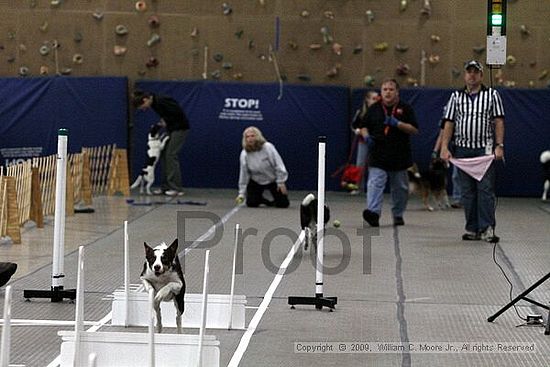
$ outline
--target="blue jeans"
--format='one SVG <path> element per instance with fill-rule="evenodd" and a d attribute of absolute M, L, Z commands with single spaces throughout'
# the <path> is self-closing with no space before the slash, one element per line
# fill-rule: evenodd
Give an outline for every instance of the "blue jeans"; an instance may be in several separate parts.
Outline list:
<path fill-rule="evenodd" d="M 402 217 L 407 205 L 408 199 L 408 176 L 406 170 L 398 171 L 386 171 L 376 167 L 369 167 L 369 174 L 367 186 L 367 209 L 381 216 L 384 189 L 388 178 L 390 179 L 390 187 L 392 199 L 392 213 L 393 217 Z"/>
<path fill-rule="evenodd" d="M 461 191 L 460 187 L 459 170 L 457 167 L 453 165 L 452 172 L 452 183 L 453 187 L 452 194 L 453 203 L 461 203 Z"/>
<path fill-rule="evenodd" d="M 495 188 L 495 166 L 493 161 L 481 181 L 479 182 L 463 171 L 459 169 L 459 178 L 462 195 L 462 203 L 464 207 L 466 223 L 465 229 L 470 232 L 479 233 L 484 231 L 489 227 L 494 227 L 496 222 L 495 219 L 495 205 L 496 201 Z M 455 158 L 470 158 L 485 155 L 485 148 L 473 149 L 456 147 Z"/>
<path fill-rule="evenodd" d="M 360 191 L 363 192 L 365 191 L 365 177 L 367 173 L 366 170 L 366 164 L 368 151 L 368 147 L 366 143 L 362 142 L 358 142 L 357 147 L 356 166 L 361 167 L 362 167 L 363 171 L 362 174 L 361 179 L 358 185 Z"/>

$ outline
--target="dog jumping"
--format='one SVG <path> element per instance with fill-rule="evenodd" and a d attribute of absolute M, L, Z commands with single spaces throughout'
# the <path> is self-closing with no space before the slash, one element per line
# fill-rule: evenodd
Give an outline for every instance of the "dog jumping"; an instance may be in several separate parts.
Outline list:
<path fill-rule="evenodd" d="M 161 127 L 157 124 L 151 125 L 148 135 L 148 144 L 147 156 L 148 156 L 146 164 L 137 178 L 130 188 L 133 189 L 140 187 L 140 194 L 143 194 L 145 188 L 147 195 L 152 195 L 151 188 L 154 182 L 155 176 L 155 167 L 166 144 L 169 138 L 169 135 L 161 135 L 160 132 Z"/>
<path fill-rule="evenodd" d="M 541 153 L 540 160 L 541 163 L 543 168 L 543 179 L 544 177 L 543 191 L 542 200 L 547 202 L 548 198 L 548 194 L 550 190 L 550 150 L 546 150 Z"/>
<path fill-rule="evenodd" d="M 424 209 L 432 212 L 434 209 L 430 204 L 430 196 L 433 197 L 439 208 L 442 209 L 450 207 L 448 196 L 446 191 L 447 183 L 447 176 L 448 166 L 446 162 L 439 158 L 431 160 L 428 171 L 425 175 L 421 174 L 415 162 L 407 171 L 409 180 L 409 193 L 417 193 L 422 197 Z"/>
<path fill-rule="evenodd" d="M 301 227 L 305 232 L 304 250 L 307 250 L 310 244 L 316 246 L 317 242 L 317 208 L 318 202 L 314 194 L 309 193 L 303 200 L 300 206 L 300 215 Z M 330 211 L 329 207 L 325 203 L 324 208 L 324 222 L 325 226 L 330 219 Z"/>
<path fill-rule="evenodd" d="M 162 333 L 162 321 L 160 305 L 162 301 L 173 301 L 176 309 L 176 320 L 177 332 L 181 334 L 181 319 L 184 312 L 184 298 L 186 286 L 181 266 L 177 252 L 178 244 L 177 238 L 169 247 L 164 242 L 153 248 L 144 243 L 146 260 L 140 277 L 146 291 L 154 290 L 154 300 L 153 307 L 155 311 L 157 320 L 156 329 L 157 333 Z"/>

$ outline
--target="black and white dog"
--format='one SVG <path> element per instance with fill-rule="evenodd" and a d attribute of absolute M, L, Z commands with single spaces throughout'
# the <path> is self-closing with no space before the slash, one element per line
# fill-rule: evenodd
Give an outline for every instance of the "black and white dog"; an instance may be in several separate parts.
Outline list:
<path fill-rule="evenodd" d="M 169 247 L 164 242 L 153 248 L 144 243 L 146 260 L 140 277 L 146 291 L 153 289 L 155 294 L 153 307 L 155 311 L 157 320 L 156 329 L 158 333 L 162 333 L 162 322 L 160 306 L 161 302 L 173 300 L 176 310 L 176 318 L 177 332 L 181 334 L 181 318 L 184 311 L 184 298 L 186 286 L 181 266 L 177 252 L 178 244 L 177 238 Z"/>
<path fill-rule="evenodd" d="M 130 188 L 133 189 L 140 187 L 140 194 L 144 193 L 144 187 L 148 195 L 151 195 L 151 186 L 153 185 L 155 177 L 155 167 L 166 144 L 169 138 L 169 135 L 161 135 L 160 132 L 161 127 L 157 124 L 151 126 L 148 136 L 148 146 L 147 155 L 148 157 L 147 162 L 140 174 Z"/>
<path fill-rule="evenodd" d="M 300 215 L 301 227 L 305 232 L 305 236 L 304 249 L 307 250 L 310 244 L 316 246 L 317 242 L 317 208 L 318 202 L 315 196 L 310 193 L 303 200 L 300 206 Z M 324 225 L 328 222 L 330 218 L 330 210 L 326 204 L 324 206 Z"/>
<path fill-rule="evenodd" d="M 540 162 L 542 163 L 544 175 L 543 174 L 544 180 L 544 185 L 542 199 L 544 201 L 548 200 L 548 194 L 550 190 L 550 150 L 549 150 L 542 152 L 540 158 Z"/>

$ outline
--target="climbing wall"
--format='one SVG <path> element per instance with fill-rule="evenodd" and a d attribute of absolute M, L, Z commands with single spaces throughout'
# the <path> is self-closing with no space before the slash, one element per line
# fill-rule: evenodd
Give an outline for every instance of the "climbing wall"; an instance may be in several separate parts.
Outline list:
<path fill-rule="evenodd" d="M 462 63 L 468 59 L 485 60 L 486 26 L 486 1 L 474 0 L 238 0 L 224 2 L 215 0 L 153 0 L 135 1 L 101 0 L 4 0 L 0 2 L 0 76 L 33 76 L 61 74 L 83 76 L 127 76 L 131 79 L 199 79 L 238 80 L 258 82 L 283 80 L 294 83 L 347 85 L 353 87 L 376 86 L 384 76 L 396 76 L 404 85 L 455 86 L 462 84 Z M 546 87 L 549 81 L 550 53 L 545 51 L 550 43 L 550 24 L 546 18 L 550 11 L 550 1 L 508 0 L 508 63 L 502 70 L 493 73 L 495 82 L 508 87 Z"/>

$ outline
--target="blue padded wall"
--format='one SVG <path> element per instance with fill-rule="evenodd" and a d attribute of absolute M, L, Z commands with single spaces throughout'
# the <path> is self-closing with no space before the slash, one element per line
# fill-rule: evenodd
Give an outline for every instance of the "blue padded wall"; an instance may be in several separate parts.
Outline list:
<path fill-rule="evenodd" d="M 341 87 L 285 86 L 280 100 L 278 84 L 252 84 L 193 81 L 186 82 L 142 81 L 135 84 L 140 89 L 170 96 L 177 100 L 183 108 L 190 121 L 191 129 L 181 154 L 183 185 L 187 187 L 237 188 L 242 132 L 248 126 L 255 125 L 263 132 L 267 140 L 275 145 L 282 157 L 289 172 L 288 186 L 290 190 L 303 189 L 315 190 L 317 186 L 317 136 L 327 135 L 327 176 L 345 161 L 348 147 L 349 130 L 348 126 L 348 111 L 349 89 Z M 145 162 L 147 133 L 149 126 L 159 120 L 153 111 L 137 111 L 134 116 L 132 171 L 135 178 Z M 337 180 L 327 180 L 327 189 L 337 189 Z"/>
<path fill-rule="evenodd" d="M 328 136 L 327 153 L 327 190 L 338 190 L 338 180 L 328 176 L 345 162 L 351 145 L 350 115 L 360 103 L 364 90 L 354 90 L 350 96 L 349 88 L 339 87 L 285 85 L 282 98 L 278 100 L 279 88 L 278 84 L 254 84 L 195 81 L 143 81 L 136 84 L 141 88 L 173 96 L 180 102 L 190 119 L 192 129 L 181 155 L 184 186 L 197 187 L 237 188 L 238 160 L 242 130 L 249 125 L 257 125 L 279 150 L 290 173 L 289 188 L 315 190 L 317 183 L 317 135 Z M 42 155 L 54 154 L 57 149 L 57 129 L 64 127 L 69 129 L 69 152 L 78 152 L 82 146 L 96 146 L 116 143 L 120 147 L 127 148 L 128 94 L 126 78 L 83 77 L 50 77 L 46 78 L 0 78 L 0 153 L 7 153 L 11 156 L 2 158 L 2 164 L 35 154 Z M 539 153 L 550 148 L 550 89 L 536 90 L 505 89 L 500 91 L 504 101 L 506 116 L 506 162 L 498 164 L 497 193 L 503 196 L 540 196 L 542 187 L 542 172 L 539 161 Z M 438 130 L 442 109 L 452 89 L 403 89 L 400 96 L 415 107 L 421 133 L 412 138 L 414 160 L 423 168 L 427 167 Z M 145 161 L 146 134 L 150 124 L 158 120 L 153 112 L 136 112 L 132 137 L 134 145 L 131 162 L 134 178 Z"/>
<path fill-rule="evenodd" d="M 0 79 L 0 150 L 3 154 L 2 164 L 8 163 L 20 158 L 29 158 L 34 152 L 38 155 L 49 155 L 57 152 L 57 133 L 59 128 L 69 128 L 68 153 L 79 152 L 82 146 L 97 146 L 116 143 L 118 147 L 127 148 L 127 123 L 128 117 L 127 78 L 84 78 L 52 77 L 50 78 L 6 78 Z"/>

